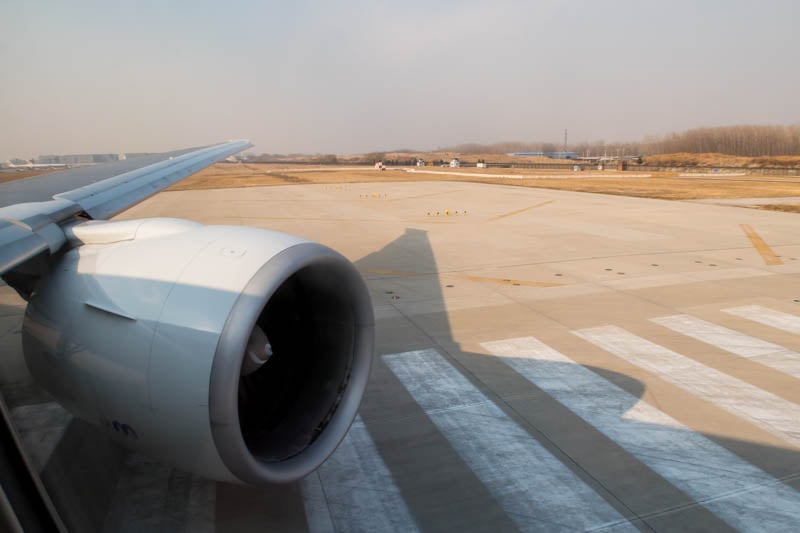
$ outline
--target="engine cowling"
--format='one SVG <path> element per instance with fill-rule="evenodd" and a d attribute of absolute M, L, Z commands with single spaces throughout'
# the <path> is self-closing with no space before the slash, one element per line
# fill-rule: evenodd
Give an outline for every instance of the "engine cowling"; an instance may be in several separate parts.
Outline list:
<path fill-rule="evenodd" d="M 86 222 L 67 230 L 74 247 L 57 260 L 30 299 L 23 324 L 23 348 L 27 364 L 37 381 L 76 416 L 103 425 L 114 440 L 184 469 L 214 479 L 259 485 L 297 480 L 315 469 L 335 450 L 355 416 L 369 375 L 374 342 L 374 322 L 369 292 L 355 267 L 341 255 L 319 244 L 281 233 L 245 227 L 207 226 L 176 219 Z"/>

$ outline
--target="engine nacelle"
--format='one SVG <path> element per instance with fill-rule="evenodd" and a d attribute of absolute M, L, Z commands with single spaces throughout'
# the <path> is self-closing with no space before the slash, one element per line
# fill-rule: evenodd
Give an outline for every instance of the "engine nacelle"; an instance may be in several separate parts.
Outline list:
<path fill-rule="evenodd" d="M 206 226 L 174 218 L 84 223 L 67 230 L 74 247 L 57 260 L 30 300 L 23 325 L 23 347 L 27 364 L 37 381 L 71 412 L 87 421 L 102 424 L 114 440 L 184 469 L 213 479 L 261 485 L 298 479 L 315 469 L 336 449 L 355 416 L 368 379 L 374 344 L 374 322 L 370 296 L 360 275 L 348 260 L 322 245 L 281 233 L 244 227 Z"/>

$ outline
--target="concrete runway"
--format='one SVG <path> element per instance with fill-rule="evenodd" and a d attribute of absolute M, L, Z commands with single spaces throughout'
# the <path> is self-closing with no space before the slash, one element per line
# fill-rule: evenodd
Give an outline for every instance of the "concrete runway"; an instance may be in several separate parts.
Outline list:
<path fill-rule="evenodd" d="M 243 224 L 291 232 L 329 245 L 353 260 L 366 278 L 374 300 L 377 325 L 376 359 L 360 415 L 341 447 L 314 475 L 292 485 L 259 490 L 206 481 L 139 455 L 122 452 L 89 425 L 73 419 L 29 381 L 19 355 L 20 301 L 5 286 L 0 293 L 0 373 L 4 394 L 28 448 L 67 521 L 83 531 L 543 531 L 566 530 L 657 531 L 794 530 L 800 522 L 800 221 L 797 215 L 713 205 L 465 183 L 421 183 L 314 185 L 162 193 L 127 212 L 121 218 L 173 216 L 211 224 Z"/>

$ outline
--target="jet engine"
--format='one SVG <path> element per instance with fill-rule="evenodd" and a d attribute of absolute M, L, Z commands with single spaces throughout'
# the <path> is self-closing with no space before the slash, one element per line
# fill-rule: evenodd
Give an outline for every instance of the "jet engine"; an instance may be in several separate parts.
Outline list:
<path fill-rule="evenodd" d="M 74 415 L 103 426 L 114 441 L 210 479 L 260 485 L 297 480 L 318 467 L 337 447 L 355 416 L 368 378 L 374 345 L 374 322 L 370 296 L 360 275 L 348 260 L 322 245 L 282 233 L 245 227 L 207 226 L 175 218 L 86 222 L 66 229 L 71 248 L 57 259 L 31 295 L 23 325 L 23 348 L 27 365 L 38 382 Z"/>

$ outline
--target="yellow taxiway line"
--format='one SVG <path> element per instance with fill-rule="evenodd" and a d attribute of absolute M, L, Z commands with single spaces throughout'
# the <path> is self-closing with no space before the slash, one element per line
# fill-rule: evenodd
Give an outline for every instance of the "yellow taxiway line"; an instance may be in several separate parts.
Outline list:
<path fill-rule="evenodd" d="M 740 224 L 740 226 L 756 250 L 760 254 L 766 265 L 772 266 L 784 264 L 782 260 L 778 257 L 765 241 L 761 237 L 750 225 L 744 224 Z"/>
<path fill-rule="evenodd" d="M 496 216 L 488 219 L 487 221 L 490 222 L 498 220 L 519 214 L 528 210 L 540 207 L 554 202 L 554 200 L 549 200 L 537 204 L 513 211 Z"/>

